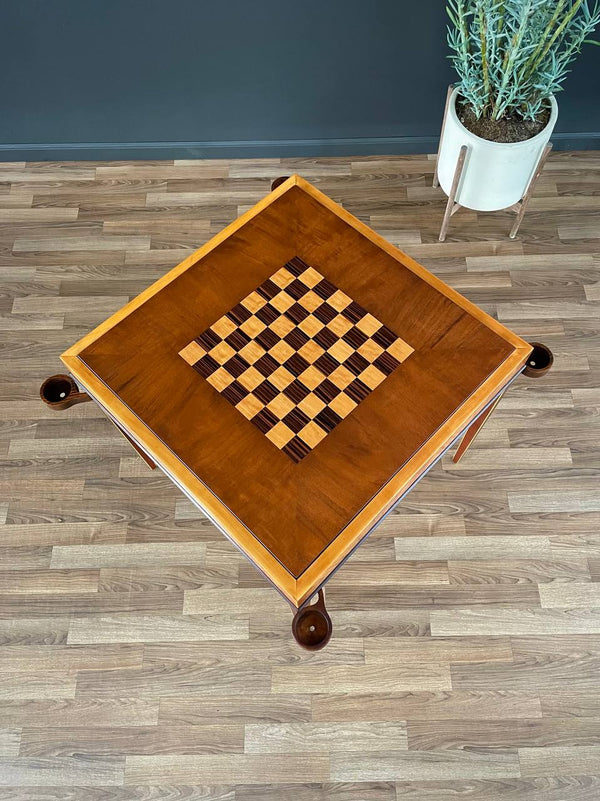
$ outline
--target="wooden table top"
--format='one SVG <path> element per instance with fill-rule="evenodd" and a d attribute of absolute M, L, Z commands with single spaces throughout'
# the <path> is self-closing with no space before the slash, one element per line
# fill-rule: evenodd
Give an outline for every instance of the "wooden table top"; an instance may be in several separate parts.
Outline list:
<path fill-rule="evenodd" d="M 532 347 L 476 307 L 298 176 L 294 176 L 61 356 L 68 369 L 113 418 L 221 528 L 296 607 L 305 602 L 380 519 L 524 365 Z"/>

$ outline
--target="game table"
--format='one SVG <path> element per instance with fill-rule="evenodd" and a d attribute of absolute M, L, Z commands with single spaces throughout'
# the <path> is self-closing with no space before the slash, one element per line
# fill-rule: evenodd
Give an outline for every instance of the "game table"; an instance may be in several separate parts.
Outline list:
<path fill-rule="evenodd" d="M 275 180 L 270 194 L 60 356 L 70 374 L 48 378 L 40 390 L 43 400 L 57 410 L 90 398 L 96 401 L 152 468 L 158 466 L 254 564 L 293 606 L 293 635 L 305 648 L 323 647 L 331 635 L 332 626 L 321 587 L 367 535 L 461 435 L 465 435 L 456 458 L 462 455 L 508 385 L 523 371 L 532 376 L 544 373 L 553 361 L 548 348 L 526 343 L 300 177 Z"/>

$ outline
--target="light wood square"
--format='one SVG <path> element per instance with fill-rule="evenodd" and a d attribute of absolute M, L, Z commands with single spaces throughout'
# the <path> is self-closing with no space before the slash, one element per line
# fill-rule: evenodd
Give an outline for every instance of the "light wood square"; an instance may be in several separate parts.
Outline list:
<path fill-rule="evenodd" d="M 298 403 L 298 408 L 311 418 L 314 418 L 326 405 L 321 399 L 312 392 L 311 391 L 303 400 Z"/>
<path fill-rule="evenodd" d="M 326 436 L 326 432 L 318 425 L 311 420 L 307 425 L 302 428 L 298 434 L 298 437 L 304 441 L 308 445 L 313 448 Z"/>
<path fill-rule="evenodd" d="M 413 348 L 401 339 L 398 339 L 387 348 L 388 353 L 400 362 L 404 361 L 410 354 L 414 352 Z"/>
<path fill-rule="evenodd" d="M 336 396 L 333 400 L 329 402 L 329 407 L 339 415 L 343 419 L 352 411 L 357 407 L 357 403 L 342 391 L 340 394 Z"/>
<path fill-rule="evenodd" d="M 317 271 L 313 267 L 309 267 L 301 274 L 300 279 L 303 283 L 311 288 L 311 289 L 323 280 L 323 276 Z"/>
<path fill-rule="evenodd" d="M 380 370 L 373 365 L 370 365 L 360 374 L 359 379 L 369 387 L 369 388 L 374 389 L 381 384 L 386 377 Z"/>
<path fill-rule="evenodd" d="M 284 367 L 282 365 L 268 377 L 269 382 L 274 385 L 278 389 L 282 390 L 284 389 L 295 380 L 294 375 Z"/>
<path fill-rule="evenodd" d="M 353 381 L 355 377 L 348 369 L 341 365 L 333 371 L 329 376 L 329 380 L 339 388 L 344 389 Z"/>
<path fill-rule="evenodd" d="M 264 408 L 264 404 L 257 398 L 253 395 L 249 394 L 237 404 L 235 408 L 239 410 L 246 418 L 250 420 Z"/>
<path fill-rule="evenodd" d="M 282 316 L 273 321 L 269 326 L 270 329 L 279 336 L 283 338 L 287 334 L 295 328 L 295 324 L 288 318 L 282 315 Z"/>
<path fill-rule="evenodd" d="M 373 362 L 385 350 L 373 340 L 369 339 L 357 348 L 358 353 L 370 362 Z"/>
<path fill-rule="evenodd" d="M 221 342 L 209 351 L 209 355 L 220 364 L 223 364 L 229 360 L 236 352 L 229 344 L 223 341 Z"/>
<path fill-rule="evenodd" d="M 270 300 L 270 305 L 274 307 L 277 310 L 282 313 L 291 307 L 295 302 L 293 298 L 285 292 L 281 292 L 276 295 Z"/>
<path fill-rule="evenodd" d="M 272 347 L 268 352 L 278 363 L 282 364 L 294 354 L 295 350 L 289 345 L 285 341 L 281 340 Z"/>
<path fill-rule="evenodd" d="M 273 275 L 270 280 L 282 289 L 291 283 L 295 279 L 292 273 L 284 267 L 283 267 Z"/>
<path fill-rule="evenodd" d="M 294 402 L 290 400 L 284 393 L 278 395 L 267 404 L 267 408 L 280 419 L 286 416 L 295 406 Z"/>
<path fill-rule="evenodd" d="M 356 350 L 341 339 L 336 342 L 328 349 L 328 353 L 335 359 L 340 362 L 343 362 L 356 351 Z"/>
<path fill-rule="evenodd" d="M 233 382 L 234 378 L 229 372 L 222 367 L 219 368 L 206 378 L 206 379 L 216 390 L 220 392 L 222 391 Z"/>
<path fill-rule="evenodd" d="M 253 364 L 265 354 L 265 349 L 256 342 L 252 340 L 239 351 L 239 355 L 243 357 L 249 364 Z"/>
<path fill-rule="evenodd" d="M 264 381 L 264 377 L 254 367 L 250 367 L 237 378 L 237 381 L 247 389 L 252 390 Z"/>
<path fill-rule="evenodd" d="M 343 336 L 352 326 L 351 322 L 341 315 L 336 315 L 327 325 L 329 329 L 339 337 Z"/>
<path fill-rule="evenodd" d="M 383 324 L 370 314 L 367 314 L 356 323 L 357 328 L 369 336 L 375 333 Z"/>
<path fill-rule="evenodd" d="M 188 364 L 193 365 L 206 354 L 206 350 L 196 342 L 194 340 L 179 352 L 179 354 Z"/>
<path fill-rule="evenodd" d="M 336 292 L 328 298 L 327 302 L 331 306 L 338 311 L 342 311 L 344 309 L 352 302 L 350 297 L 344 293 L 340 290 L 336 290 Z"/>
<path fill-rule="evenodd" d="M 240 329 L 245 333 L 251 338 L 255 337 L 262 331 L 266 328 L 266 325 L 260 320 L 257 317 L 253 316 L 240 325 Z"/>
<path fill-rule="evenodd" d="M 322 305 L 323 301 L 318 295 L 311 290 L 304 295 L 299 301 L 300 304 L 309 311 L 312 312 L 320 306 Z"/>
<path fill-rule="evenodd" d="M 242 305 L 250 311 L 254 313 L 265 305 L 266 301 L 258 292 L 254 291 L 243 300 L 241 302 Z"/>
<path fill-rule="evenodd" d="M 299 381 L 305 385 L 308 389 L 312 390 L 316 388 L 319 384 L 323 382 L 324 378 L 323 374 L 317 368 L 312 365 L 310 365 L 307 369 L 302 372 L 299 377 Z"/>
<path fill-rule="evenodd" d="M 225 316 L 223 316 L 215 323 L 210 328 L 223 339 L 224 339 L 237 328 L 236 324 L 231 320 Z"/>
<path fill-rule="evenodd" d="M 279 421 L 272 429 L 266 433 L 266 437 L 278 447 L 281 449 L 295 436 L 294 432 L 284 423 Z"/>
<path fill-rule="evenodd" d="M 325 325 L 315 317 L 312 315 L 307 316 L 298 326 L 304 333 L 311 337 L 320 331 Z"/>
<path fill-rule="evenodd" d="M 310 363 L 312 363 L 318 359 L 326 351 L 313 340 L 308 340 L 297 352 Z"/>

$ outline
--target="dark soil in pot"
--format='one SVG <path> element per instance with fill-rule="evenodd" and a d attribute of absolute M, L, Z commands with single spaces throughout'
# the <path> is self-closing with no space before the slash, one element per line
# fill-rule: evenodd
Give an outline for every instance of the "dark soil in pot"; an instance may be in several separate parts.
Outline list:
<path fill-rule="evenodd" d="M 550 107 L 544 109 L 535 121 L 524 120 L 516 115 L 503 117 L 499 120 L 493 120 L 487 117 L 477 118 L 471 106 L 458 98 L 456 105 L 457 116 L 462 124 L 471 132 L 483 139 L 495 142 L 506 143 L 519 142 L 532 138 L 542 131 L 550 119 Z"/>

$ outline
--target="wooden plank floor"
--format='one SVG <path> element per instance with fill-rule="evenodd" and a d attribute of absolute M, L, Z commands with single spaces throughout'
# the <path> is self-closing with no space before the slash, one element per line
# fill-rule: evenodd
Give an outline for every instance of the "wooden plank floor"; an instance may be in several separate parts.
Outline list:
<path fill-rule="evenodd" d="M 214 799 L 221 801 L 564 801 L 598 801 L 600 783 L 600 153 L 554 153 L 539 182 L 517 240 L 507 239 L 512 216 L 462 210 L 453 218 L 447 243 L 436 242 L 445 203 L 441 191 L 432 188 L 432 157 L 287 160 L 0 164 L 0 343 L 0 799 L 95 801 Z M 167 480 L 149 470 L 92 403 L 57 414 L 42 407 L 37 394 L 42 379 L 60 369 L 58 354 L 268 192 L 272 177 L 297 171 L 519 334 L 549 344 L 556 356 L 554 371 L 539 381 L 519 379 L 458 467 L 446 456 L 329 584 L 328 603 L 336 627 L 329 647 L 316 655 L 300 651 L 290 636 L 290 608 Z"/>

